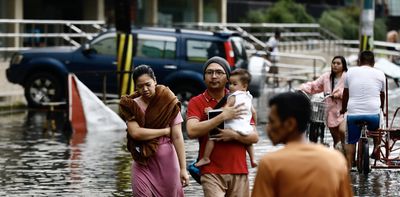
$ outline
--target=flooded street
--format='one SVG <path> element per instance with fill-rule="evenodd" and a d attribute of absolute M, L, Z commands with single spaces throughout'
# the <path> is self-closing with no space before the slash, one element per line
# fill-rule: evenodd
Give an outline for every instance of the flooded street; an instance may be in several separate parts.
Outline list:
<path fill-rule="evenodd" d="M 131 191 L 130 184 L 130 165 L 131 159 L 130 155 L 126 150 L 126 131 L 120 131 L 79 133 L 72 133 L 68 127 L 66 114 L 62 111 L 49 114 L 45 111 L 23 110 L 13 110 L 11 111 L 2 111 L 0 115 L 0 196 L 18 196 L 22 195 L 35 196 L 53 196 L 57 195 L 70 196 L 129 196 Z M 353 171 L 351 177 L 354 192 L 356 196 L 400 196 L 400 170 L 373 169 L 368 178 Z M 255 146 L 256 158 L 260 158 L 264 154 L 280 148 L 272 146 L 264 133 L 264 123 L 257 126 L 260 136 L 260 141 Z M 185 139 L 187 162 L 193 161 L 197 155 L 198 146 L 196 140 L 189 140 Z M 185 188 L 185 196 L 202 196 L 201 186 L 191 179 L 191 185 Z M 400 90 L 394 90 L 389 98 L 391 105 L 392 115 L 395 106 L 399 106 Z M 250 186 L 252 184 L 257 169 L 250 169 Z M 259 110 L 266 109 L 264 101 L 260 100 Z M 51 128 L 51 119 L 55 124 L 55 129 Z M 327 142 L 331 142 L 330 135 L 327 134 Z"/>

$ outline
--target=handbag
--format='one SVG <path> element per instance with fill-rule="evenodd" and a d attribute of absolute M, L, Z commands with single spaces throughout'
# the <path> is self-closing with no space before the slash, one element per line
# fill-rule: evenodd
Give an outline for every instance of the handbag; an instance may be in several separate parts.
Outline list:
<path fill-rule="evenodd" d="M 187 166 L 187 170 L 188 170 L 190 174 L 197 183 L 201 184 L 201 179 L 200 181 L 201 174 L 200 169 L 196 166 L 194 165 L 198 162 L 199 158 L 199 154 L 197 158 L 197 159 L 192 162 Z M 225 95 L 218 103 L 214 108 L 215 109 L 221 108 L 226 103 L 227 99 L 227 95 Z M 199 143 L 200 144 L 200 140 Z M 200 145 L 198 146 L 200 147 Z"/>

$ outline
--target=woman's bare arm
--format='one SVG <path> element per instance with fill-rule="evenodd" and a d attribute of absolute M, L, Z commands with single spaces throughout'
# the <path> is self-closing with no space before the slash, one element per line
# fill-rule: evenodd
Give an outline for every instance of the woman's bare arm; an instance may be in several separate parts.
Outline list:
<path fill-rule="evenodd" d="M 181 124 L 177 124 L 171 127 L 171 138 L 173 143 L 178 157 L 180 168 L 180 176 L 183 186 L 185 186 L 189 184 L 189 177 L 187 173 L 186 166 L 186 160 L 184 143 L 181 126 Z"/>
<path fill-rule="evenodd" d="M 150 140 L 161 136 L 170 135 L 171 131 L 171 128 L 169 127 L 161 129 L 152 129 L 144 128 L 140 127 L 138 123 L 135 121 L 129 121 L 127 124 L 129 136 L 130 135 L 133 139 L 138 140 Z"/>

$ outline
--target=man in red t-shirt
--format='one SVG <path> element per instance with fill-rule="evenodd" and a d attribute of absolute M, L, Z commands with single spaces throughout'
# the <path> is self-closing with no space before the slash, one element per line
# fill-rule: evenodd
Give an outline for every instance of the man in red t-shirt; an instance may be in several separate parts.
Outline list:
<path fill-rule="evenodd" d="M 249 190 L 248 172 L 246 160 L 246 145 L 258 142 L 258 134 L 254 125 L 254 121 L 252 121 L 253 130 L 254 132 L 246 136 L 241 135 L 237 132 L 231 129 L 219 129 L 221 133 L 217 135 L 215 146 L 210 157 L 211 163 L 201 167 L 201 182 L 205 197 L 235 196 L 241 196 L 246 197 L 250 195 Z M 205 63 L 203 68 L 204 80 L 207 87 L 206 91 L 192 98 L 189 102 L 187 113 L 187 122 L 186 124 L 189 138 L 199 138 L 200 144 L 200 158 L 203 157 L 205 145 L 208 140 L 208 133 L 213 129 L 226 120 L 238 118 L 242 115 L 245 110 L 241 105 L 229 107 L 224 107 L 222 113 L 209 120 L 206 113 L 207 109 L 214 108 L 217 104 L 228 92 L 225 87 L 228 82 L 230 70 L 230 66 L 225 59 L 218 57 L 212 57 Z"/>

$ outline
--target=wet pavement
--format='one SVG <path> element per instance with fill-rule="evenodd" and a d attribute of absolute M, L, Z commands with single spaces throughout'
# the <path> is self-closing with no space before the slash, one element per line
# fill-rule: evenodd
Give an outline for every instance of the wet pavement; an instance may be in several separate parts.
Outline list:
<path fill-rule="evenodd" d="M 0 112 L 0 196 L 55 196 L 59 195 L 68 196 L 127 196 L 131 195 L 130 182 L 130 166 L 131 158 L 126 149 L 125 131 L 117 131 L 85 133 L 72 133 L 68 127 L 66 114 L 62 111 L 57 111 L 51 114 L 45 111 L 25 110 Z M 400 196 L 400 170 L 373 169 L 369 176 L 360 175 L 356 172 L 350 173 L 355 196 Z M 260 142 L 255 145 L 256 159 L 260 158 L 264 154 L 279 149 L 281 146 L 273 147 L 264 133 L 264 123 L 257 126 L 260 136 Z M 198 146 L 196 140 L 185 139 L 187 162 L 193 161 L 197 155 Z M 200 185 L 191 180 L 191 185 L 185 188 L 185 196 L 203 196 Z M 393 106 L 399 106 L 400 90 L 395 90 L 390 98 L 391 107 L 394 111 Z M 253 167 L 250 171 L 250 185 L 252 185 L 256 171 Z M 265 109 L 265 100 L 259 100 L 258 110 Z M 327 143 L 332 141 L 327 133 Z M 54 128 L 52 128 L 51 120 L 54 120 Z"/>

